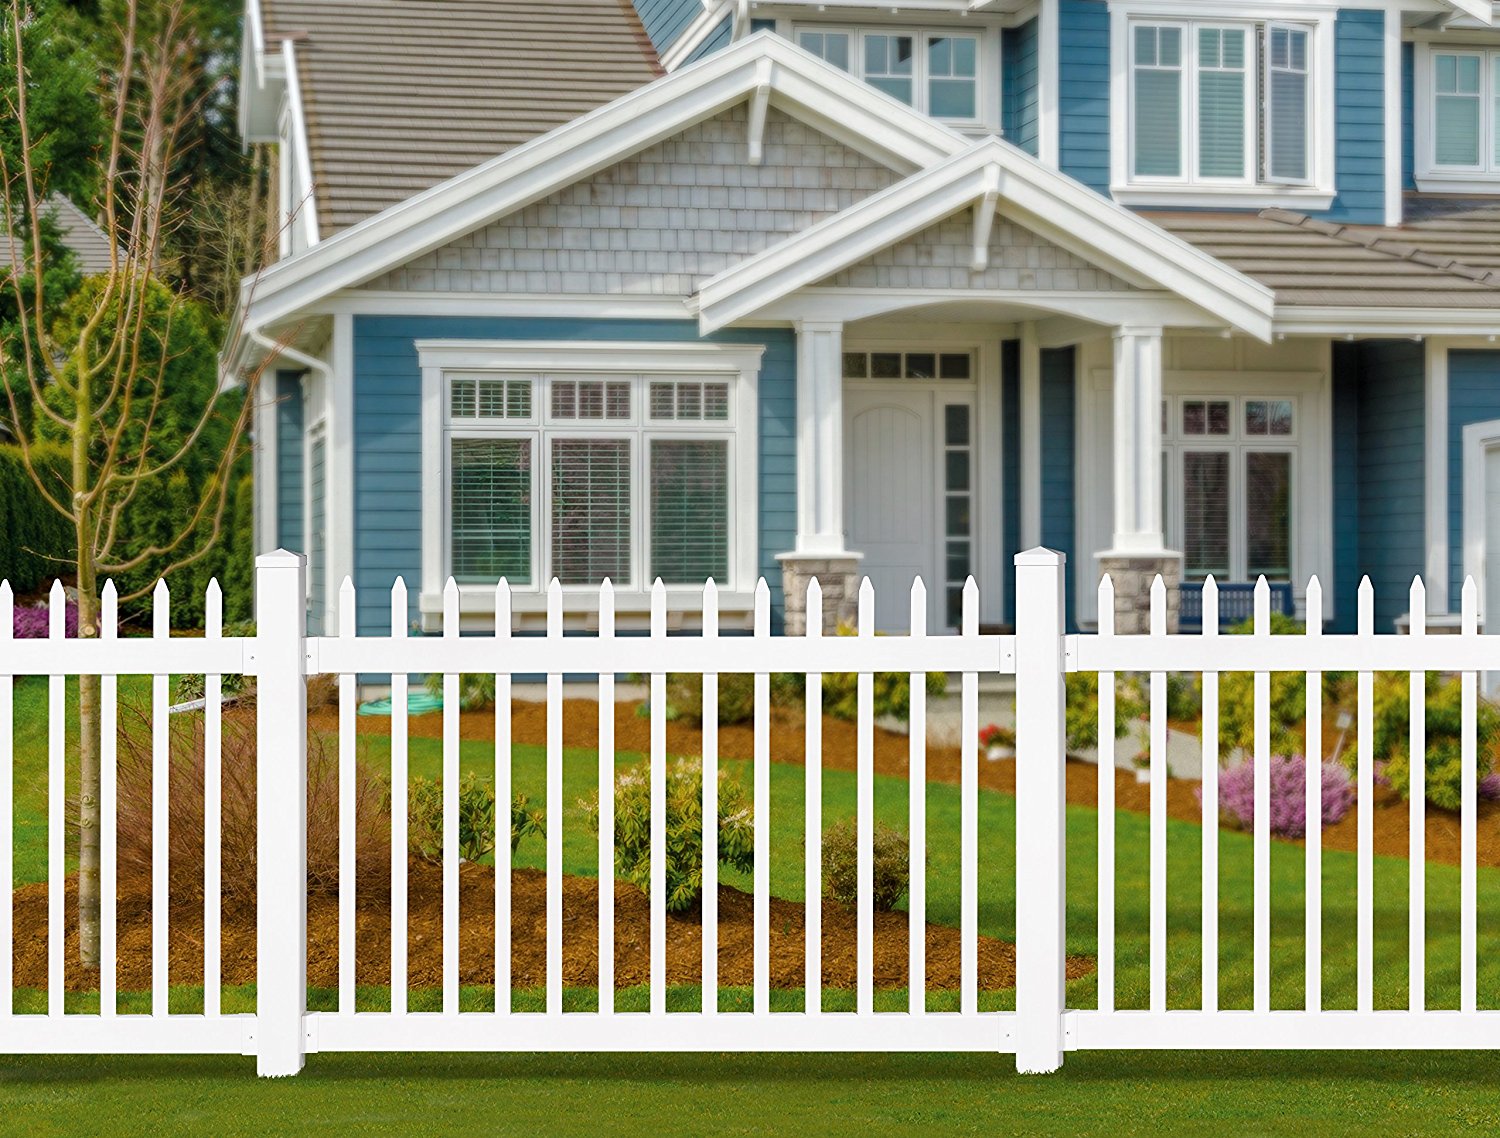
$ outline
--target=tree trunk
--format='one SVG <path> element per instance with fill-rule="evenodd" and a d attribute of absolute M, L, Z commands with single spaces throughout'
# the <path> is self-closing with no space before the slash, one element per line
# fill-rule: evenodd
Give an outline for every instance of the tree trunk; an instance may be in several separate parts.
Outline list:
<path fill-rule="evenodd" d="M 98 675 L 81 675 L 79 679 L 79 744 L 80 766 L 78 894 L 81 960 L 85 966 L 97 966 L 100 961 L 100 929 L 101 833 L 100 782 L 101 777 L 99 716 L 101 683 Z M 79 637 L 97 636 L 99 607 L 93 566 L 79 559 Z"/>

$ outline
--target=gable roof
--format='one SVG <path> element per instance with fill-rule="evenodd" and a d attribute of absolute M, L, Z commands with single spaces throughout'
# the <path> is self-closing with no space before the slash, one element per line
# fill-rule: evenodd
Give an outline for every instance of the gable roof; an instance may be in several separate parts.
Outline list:
<path fill-rule="evenodd" d="M 663 71 L 630 0 L 249 0 L 246 41 L 257 40 L 261 57 L 279 52 L 279 41 L 294 41 L 320 236 L 326 237 L 584 114 L 652 80 Z M 245 98 L 276 102 L 277 92 L 258 94 L 263 76 L 245 75 Z M 267 106 L 259 113 L 263 130 L 275 130 L 276 107 Z M 247 65 L 257 68 L 256 44 L 247 42 Z"/>

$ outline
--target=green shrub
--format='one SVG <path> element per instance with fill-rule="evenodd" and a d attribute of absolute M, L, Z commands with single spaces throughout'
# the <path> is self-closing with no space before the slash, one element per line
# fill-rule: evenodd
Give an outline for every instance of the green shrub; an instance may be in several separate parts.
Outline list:
<path fill-rule="evenodd" d="M 55 577 L 71 577 L 75 536 L 71 524 L 45 500 L 26 470 L 17 446 L 0 445 L 0 533 L 6 536 L 0 544 L 0 580 L 8 580 L 17 595 L 43 590 Z M 50 492 L 66 501 L 69 491 L 69 456 L 61 444 L 39 443 L 33 446 L 32 458 Z"/>
<path fill-rule="evenodd" d="M 909 842 L 906 834 L 883 822 L 876 821 L 873 832 L 873 901 L 875 910 L 893 910 L 908 890 L 910 877 Z M 849 818 L 831 825 L 822 836 L 822 864 L 825 895 L 847 906 L 854 906 L 858 900 L 858 852 L 856 819 Z"/>
<path fill-rule="evenodd" d="M 1099 700 L 1098 673 L 1074 672 L 1066 676 L 1065 726 L 1067 745 L 1070 752 L 1097 748 L 1099 744 Z M 1117 681 L 1115 704 L 1115 735 L 1118 739 L 1126 734 L 1130 722 L 1144 714 L 1147 708 L 1140 696 L 1140 689 L 1133 679 L 1126 677 Z"/>
<path fill-rule="evenodd" d="M 702 805 L 703 771 L 701 759 L 678 759 L 668 767 L 666 781 L 666 907 L 671 912 L 687 911 L 699 902 L 703 881 L 703 828 Z M 650 795 L 649 764 L 642 763 L 618 773 L 615 785 L 615 844 L 617 872 L 649 895 L 650 885 Z M 718 862 L 742 873 L 753 869 L 753 811 L 742 783 L 720 770 L 718 793 Z M 580 802 L 590 833 L 599 834 L 599 802 L 597 793 Z"/>
<path fill-rule="evenodd" d="M 496 797 L 492 785 L 471 772 L 462 778 L 458 792 L 459 856 L 466 861 L 477 861 L 493 852 L 496 822 Z M 409 846 L 412 852 L 432 860 L 441 859 L 443 846 L 443 789 L 441 780 L 431 780 L 418 776 L 410 780 L 408 794 L 408 824 Z M 545 821 L 541 812 L 528 810 L 528 798 L 517 794 L 511 804 L 511 849 L 513 854 L 525 837 L 545 834 Z"/>
<path fill-rule="evenodd" d="M 461 710 L 484 710 L 493 706 L 495 701 L 495 675 L 491 673 L 464 673 L 459 676 L 459 688 L 460 706 Z M 444 689 L 444 675 L 439 673 L 427 675 L 424 688 L 432 695 L 442 697 Z"/>
<path fill-rule="evenodd" d="M 1458 679 L 1427 672 L 1425 683 L 1426 721 L 1425 798 L 1440 809 L 1458 811 L 1462 792 L 1461 737 L 1462 688 Z M 1410 691 L 1408 674 L 1381 673 L 1375 676 L 1372 749 L 1374 760 L 1385 764 L 1385 777 L 1403 798 L 1409 798 L 1411 779 L 1409 741 Z M 1476 741 L 1477 775 L 1481 781 L 1494 770 L 1494 750 L 1500 738 L 1500 708 L 1487 700 L 1478 699 L 1476 711 Z M 1351 746 L 1345 751 L 1345 763 L 1357 764 L 1357 747 Z"/>
<path fill-rule="evenodd" d="M 722 726 L 750 722 L 754 713 L 754 675 L 746 673 L 724 673 L 718 675 L 718 721 Z M 669 674 L 666 683 L 669 721 L 680 718 L 689 722 L 702 724 L 703 720 L 703 677 L 699 674 Z"/>
<path fill-rule="evenodd" d="M 875 719 L 889 717 L 906 722 L 910 713 L 910 673 L 875 673 L 872 678 L 872 703 Z M 858 675 L 854 673 L 825 673 L 822 677 L 823 709 L 828 716 L 848 721 L 856 721 L 858 713 Z M 942 695 L 946 690 L 946 673 L 930 672 L 925 676 L 928 695 Z M 840 624 L 837 635 L 844 636 L 858 635 L 852 625 Z"/>

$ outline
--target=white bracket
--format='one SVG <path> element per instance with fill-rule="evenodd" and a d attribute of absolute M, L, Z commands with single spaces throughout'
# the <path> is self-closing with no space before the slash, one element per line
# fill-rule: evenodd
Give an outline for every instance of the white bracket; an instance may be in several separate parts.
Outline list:
<path fill-rule="evenodd" d="M 981 195 L 974 207 L 973 230 L 973 246 L 970 267 L 973 272 L 983 272 L 989 265 L 989 247 L 1000 190 L 1001 172 L 998 166 L 993 164 L 984 168 Z"/>
<path fill-rule="evenodd" d="M 759 166 L 763 159 L 763 141 L 772 83 L 772 62 L 768 59 L 762 59 L 757 67 L 756 85 L 750 100 L 748 132 L 748 163 L 753 166 Z"/>

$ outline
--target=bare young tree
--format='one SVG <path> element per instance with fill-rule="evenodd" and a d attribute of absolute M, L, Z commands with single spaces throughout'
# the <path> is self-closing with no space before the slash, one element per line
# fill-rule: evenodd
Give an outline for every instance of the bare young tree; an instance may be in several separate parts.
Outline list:
<path fill-rule="evenodd" d="M 14 54 L 16 85 L 2 94 L 20 135 L 19 156 L 0 153 L 0 210 L 8 283 L 21 316 L 9 341 L 0 341 L 0 378 L 6 397 L 0 423 L 10 428 L 32 481 L 45 501 L 71 522 L 75 538 L 80 637 L 98 635 L 100 586 L 109 578 L 157 566 L 162 576 L 202 558 L 219 538 L 230 494 L 231 470 L 242 451 L 252 397 L 245 398 L 228 423 L 230 441 L 207 478 L 200 478 L 172 535 L 145 543 L 126 541 L 131 505 L 142 491 L 180 468 L 211 426 L 227 414 L 214 382 L 186 422 L 164 380 L 173 360 L 172 327 L 186 303 L 159 274 L 164 240 L 184 216 L 187 188 L 176 181 L 185 127 L 194 109 L 193 34 L 180 1 L 141 8 L 137 0 L 125 0 L 119 17 L 117 55 L 100 91 L 110 126 L 99 156 L 97 214 L 111 245 L 110 268 L 69 299 L 67 311 L 42 288 L 42 272 L 25 270 L 43 255 L 42 220 L 47 187 L 28 105 L 25 29 L 27 15 L 19 0 L 10 0 L 6 40 Z M 93 965 L 99 960 L 100 808 L 99 678 L 82 676 L 79 685 L 80 831 L 78 903 L 83 963 Z M 21 419 L 24 404 L 30 404 L 37 428 L 65 438 L 71 450 L 67 486 L 37 460 L 35 440 Z M 145 585 L 120 597 L 126 603 L 148 591 Z M 176 421 L 167 429 L 167 405 Z"/>

